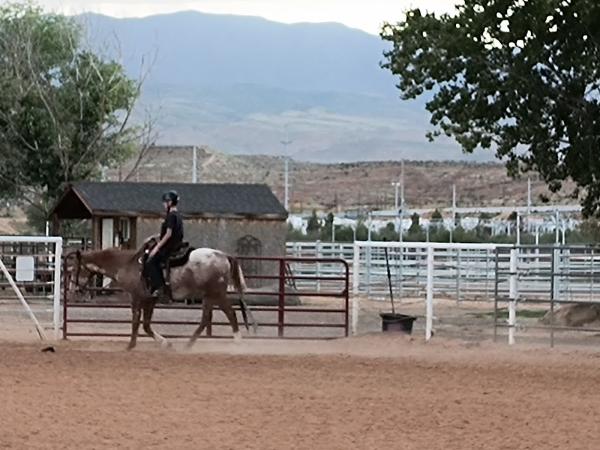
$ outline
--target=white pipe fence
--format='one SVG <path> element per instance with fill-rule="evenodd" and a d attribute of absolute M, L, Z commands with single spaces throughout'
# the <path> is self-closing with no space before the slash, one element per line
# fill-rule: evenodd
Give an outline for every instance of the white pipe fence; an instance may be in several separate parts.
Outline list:
<path fill-rule="evenodd" d="M 11 315 L 25 311 L 40 331 L 42 326 L 53 328 L 55 338 L 59 338 L 61 326 L 61 299 L 62 239 L 58 237 L 24 236 L 0 236 L 0 257 L 2 272 L 0 276 L 0 313 Z M 16 301 L 20 302 L 19 306 Z"/>
<path fill-rule="evenodd" d="M 425 299 L 426 339 L 432 336 L 434 298 L 454 299 L 458 302 L 465 300 L 480 300 L 505 302 L 508 310 L 508 338 L 510 345 L 515 342 L 518 306 L 524 303 L 546 303 L 550 306 L 571 303 L 595 303 L 600 297 L 600 248 L 585 246 L 516 246 L 508 244 L 468 244 L 389 242 L 370 242 L 349 244 L 299 243 L 288 244 L 288 252 L 294 256 L 326 257 L 347 259 L 351 268 L 352 296 L 352 331 L 356 334 L 361 298 L 387 299 L 389 293 L 385 255 L 387 249 L 395 299 L 401 302 L 403 298 L 421 298 Z M 321 274 L 338 275 L 337 268 L 323 265 L 319 269 Z"/>
<path fill-rule="evenodd" d="M 404 298 L 425 296 L 427 287 L 427 248 L 434 249 L 434 294 L 459 301 L 478 299 L 492 300 L 494 295 L 494 272 L 496 244 L 470 244 L 358 241 L 354 243 L 295 242 L 287 244 L 287 255 L 295 257 L 331 258 L 345 259 L 350 265 L 353 295 L 363 295 L 375 299 L 385 299 L 389 294 L 385 254 L 387 247 L 394 295 L 400 302 Z M 296 268 L 292 266 L 292 273 L 299 275 L 339 275 L 339 266 L 332 264 L 322 264 L 317 268 L 318 273 L 297 272 Z M 312 282 L 312 289 L 321 289 L 317 283 Z"/>

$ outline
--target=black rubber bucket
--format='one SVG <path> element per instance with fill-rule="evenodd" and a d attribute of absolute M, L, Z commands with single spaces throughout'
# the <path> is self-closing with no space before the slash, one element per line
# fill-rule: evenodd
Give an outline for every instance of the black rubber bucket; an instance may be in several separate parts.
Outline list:
<path fill-rule="evenodd" d="M 402 314 L 384 313 L 379 313 L 382 320 L 382 332 L 401 332 L 407 334 L 412 334 L 413 323 L 417 318 L 413 316 L 410 316 Z"/>

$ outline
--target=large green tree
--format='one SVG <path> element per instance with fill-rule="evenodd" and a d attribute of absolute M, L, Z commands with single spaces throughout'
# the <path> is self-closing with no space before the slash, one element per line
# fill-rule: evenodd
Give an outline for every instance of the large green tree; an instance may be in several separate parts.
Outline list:
<path fill-rule="evenodd" d="M 141 83 L 128 77 L 117 62 L 103 58 L 86 48 L 82 39 L 82 29 L 71 19 L 61 15 L 46 13 L 29 3 L 19 4 L 0 5 L 0 191 L 3 195 L 24 200 L 35 206 L 41 214 L 46 213 L 67 182 L 98 177 L 102 166 L 110 166 L 132 155 L 146 131 L 144 127 L 130 127 L 129 122 L 135 102 L 139 95 Z"/>
<path fill-rule="evenodd" d="M 432 139 L 441 134 L 454 138 L 467 153 L 478 148 L 492 149 L 501 160 L 505 161 L 512 175 L 531 170 L 539 172 L 552 191 L 559 190 L 565 180 L 572 179 L 578 188 L 572 193 L 581 199 L 586 214 L 599 214 L 600 207 L 600 3 L 594 0 L 464 0 L 453 15 L 422 14 L 418 9 L 408 11 L 404 20 L 397 24 L 388 24 L 383 27 L 382 37 L 393 44 L 383 65 L 399 78 L 398 87 L 404 100 L 425 96 L 434 129 L 428 136 Z"/>

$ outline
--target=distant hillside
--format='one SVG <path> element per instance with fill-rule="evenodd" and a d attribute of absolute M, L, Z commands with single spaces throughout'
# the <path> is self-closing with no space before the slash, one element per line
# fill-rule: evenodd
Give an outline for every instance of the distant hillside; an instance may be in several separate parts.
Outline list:
<path fill-rule="evenodd" d="M 137 118 L 147 109 L 152 112 L 160 132 L 160 144 L 193 144 L 206 145 L 239 154 L 283 154 L 281 140 L 294 141 L 287 149 L 289 155 L 299 160 L 325 162 L 364 160 L 401 159 L 490 161 L 492 154 L 463 155 L 456 144 L 443 139 L 433 145 L 424 138 L 429 125 L 422 100 L 403 102 L 399 100 L 394 78 L 380 67 L 385 45 L 379 37 L 335 23 L 286 25 L 255 17 L 203 14 L 195 11 L 141 18 L 118 19 L 92 14 L 79 17 L 89 30 L 91 46 L 122 61 L 132 76 L 139 77 L 141 61 L 154 61 L 145 85 Z"/>
<path fill-rule="evenodd" d="M 383 209 L 392 207 L 394 202 L 394 191 L 391 182 L 399 179 L 401 164 L 393 161 L 332 164 L 322 164 L 292 161 L 290 165 L 291 203 L 293 211 L 309 211 L 314 208 L 319 210 L 371 208 Z M 405 196 L 408 207 L 446 207 L 451 205 L 452 184 L 456 184 L 458 205 L 465 206 L 526 205 L 527 180 L 514 180 L 507 177 L 505 168 L 498 164 L 468 164 L 457 162 L 408 161 L 405 165 Z M 261 155 L 230 155 L 207 149 L 198 149 L 198 182 L 216 182 L 267 183 L 283 201 L 284 158 Z M 163 147 L 154 149 L 148 153 L 135 173 L 130 177 L 131 181 L 192 181 L 192 149 L 188 147 Z M 119 170 L 112 170 L 107 173 L 108 178 L 114 180 L 125 177 L 132 169 L 131 161 Z M 542 182 L 534 181 L 532 185 L 533 201 L 539 203 L 539 194 L 550 195 Z M 563 196 L 550 196 L 553 202 L 569 202 Z"/>
<path fill-rule="evenodd" d="M 385 44 L 377 37 L 336 23 L 311 24 L 307 23 L 289 25 L 270 21 L 257 17 L 208 14 L 192 11 L 138 18 L 117 19 L 93 14 L 81 16 L 89 26 L 94 41 L 109 41 L 117 36 L 124 61 L 132 71 L 138 70 L 139 56 L 156 54 L 157 60 L 149 80 L 150 84 L 169 84 L 186 86 L 251 84 L 303 91 L 327 91 L 393 94 L 393 80 L 391 75 L 378 67 Z"/>

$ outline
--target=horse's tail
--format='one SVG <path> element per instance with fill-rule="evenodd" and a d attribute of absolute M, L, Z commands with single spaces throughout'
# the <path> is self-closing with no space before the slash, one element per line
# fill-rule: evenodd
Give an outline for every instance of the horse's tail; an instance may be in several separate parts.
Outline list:
<path fill-rule="evenodd" d="M 253 331 L 257 332 L 257 323 L 250 309 L 244 299 L 244 294 L 247 289 L 243 272 L 238 260 L 234 257 L 228 255 L 228 259 L 230 264 L 230 273 L 233 284 L 240 297 L 239 299 L 241 311 L 246 329 L 249 330 L 249 326 L 248 317 L 252 322 Z"/>
<path fill-rule="evenodd" d="M 228 259 L 230 264 L 230 273 L 233 284 L 237 292 L 243 297 L 244 293 L 247 289 L 242 269 L 237 258 L 228 255 Z"/>

